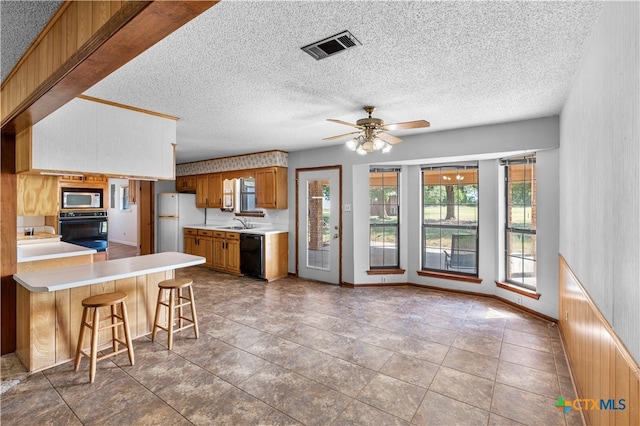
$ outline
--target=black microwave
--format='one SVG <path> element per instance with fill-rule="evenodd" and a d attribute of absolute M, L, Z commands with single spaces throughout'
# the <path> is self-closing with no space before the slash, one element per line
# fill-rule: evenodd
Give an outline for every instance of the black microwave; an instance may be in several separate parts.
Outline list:
<path fill-rule="evenodd" d="M 61 208 L 66 209 L 101 208 L 103 208 L 103 190 L 99 188 L 62 188 L 61 195 Z"/>

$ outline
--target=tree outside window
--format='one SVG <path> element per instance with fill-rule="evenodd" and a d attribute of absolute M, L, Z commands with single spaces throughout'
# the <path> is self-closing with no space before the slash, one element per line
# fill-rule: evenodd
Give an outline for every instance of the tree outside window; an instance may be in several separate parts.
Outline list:
<path fill-rule="evenodd" d="M 423 167 L 423 248 L 422 269 L 457 274 L 477 276 L 478 238 L 478 181 L 477 164 L 470 165 L 454 165 L 431 167 Z"/>
<path fill-rule="evenodd" d="M 400 170 L 395 168 L 386 169 L 372 168 L 370 172 L 370 261 L 370 269 L 400 269 L 398 237 L 399 231 L 399 196 L 398 185 Z"/>

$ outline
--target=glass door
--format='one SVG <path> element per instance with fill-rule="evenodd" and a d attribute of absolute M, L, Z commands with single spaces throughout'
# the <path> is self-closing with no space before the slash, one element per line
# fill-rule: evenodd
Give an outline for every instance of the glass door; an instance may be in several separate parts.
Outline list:
<path fill-rule="evenodd" d="M 311 279 L 335 284 L 339 284 L 340 276 L 340 245 L 341 241 L 340 224 L 340 202 L 339 169 L 323 169 L 323 170 L 299 172 L 298 179 L 298 256 L 298 275 L 303 278 Z"/>

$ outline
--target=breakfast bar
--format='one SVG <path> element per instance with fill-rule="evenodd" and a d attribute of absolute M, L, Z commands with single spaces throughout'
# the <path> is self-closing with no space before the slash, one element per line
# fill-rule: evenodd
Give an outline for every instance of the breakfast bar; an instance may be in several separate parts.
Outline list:
<path fill-rule="evenodd" d="M 154 254 L 60 268 L 20 273 L 13 275 L 16 282 L 20 284 L 17 288 L 17 343 L 16 354 L 29 372 L 39 371 L 73 359 L 81 322 L 82 306 L 81 301 L 87 297 L 110 292 L 119 291 L 127 294 L 127 309 L 132 339 L 152 332 L 157 293 L 157 284 L 164 280 L 174 278 L 176 269 L 205 263 L 204 257 L 174 252 Z M 108 341 L 110 336 L 105 332 L 99 338 L 99 344 Z"/>

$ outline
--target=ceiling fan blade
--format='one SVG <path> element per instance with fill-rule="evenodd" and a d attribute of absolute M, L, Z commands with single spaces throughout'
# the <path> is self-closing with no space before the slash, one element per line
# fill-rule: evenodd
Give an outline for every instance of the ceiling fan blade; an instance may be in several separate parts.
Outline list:
<path fill-rule="evenodd" d="M 351 123 L 340 120 L 334 119 L 327 119 L 327 121 L 345 125 L 353 127 L 360 129 L 364 128 L 363 127 L 356 124 Z"/>
<path fill-rule="evenodd" d="M 377 133 L 376 136 L 377 137 L 382 140 L 391 144 L 394 144 L 402 142 L 402 139 L 399 138 L 394 136 L 387 133 Z"/>
<path fill-rule="evenodd" d="M 430 126 L 429 122 L 425 120 L 417 120 L 413 121 L 398 123 L 384 125 L 383 130 L 397 130 L 406 129 L 425 128 Z"/>
<path fill-rule="evenodd" d="M 346 137 L 352 135 L 362 133 L 359 131 L 357 132 L 352 132 L 344 134 L 334 136 L 325 138 L 321 139 L 323 140 L 330 141 Z"/>

